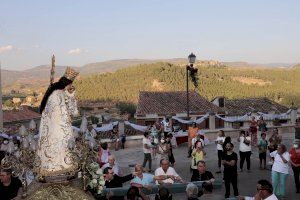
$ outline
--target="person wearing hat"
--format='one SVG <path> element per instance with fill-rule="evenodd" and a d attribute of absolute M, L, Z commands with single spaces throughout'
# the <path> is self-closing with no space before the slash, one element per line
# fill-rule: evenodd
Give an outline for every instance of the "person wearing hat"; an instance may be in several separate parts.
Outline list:
<path fill-rule="evenodd" d="M 0 188 L 1 200 L 9 200 L 14 198 L 17 196 L 19 196 L 20 197 L 22 193 L 22 185 L 21 181 L 17 178 L 16 177 L 12 177 L 12 171 L 9 167 L 9 169 L 5 169 L 1 168 L 0 171 Z"/>
<path fill-rule="evenodd" d="M 72 162 L 70 151 L 68 147 L 68 142 L 73 136 L 72 124 L 71 117 L 78 115 L 77 102 L 75 96 L 75 88 L 72 84 L 78 74 L 76 71 L 68 67 L 66 70 L 64 75 L 60 78 L 58 82 L 52 83 L 47 90 L 42 100 L 40 107 L 40 113 L 42 114 L 39 131 L 40 135 L 39 136 L 37 152 L 37 162 L 41 164 L 35 170 L 41 179 L 48 176 L 50 177 L 64 175 L 77 169 L 77 163 Z"/>

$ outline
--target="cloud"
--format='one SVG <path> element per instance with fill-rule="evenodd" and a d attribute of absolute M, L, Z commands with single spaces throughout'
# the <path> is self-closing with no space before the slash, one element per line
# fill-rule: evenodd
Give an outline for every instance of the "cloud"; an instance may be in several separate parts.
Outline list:
<path fill-rule="evenodd" d="M 71 55 L 76 55 L 80 54 L 84 52 L 82 49 L 78 48 L 74 49 L 72 49 L 68 51 L 68 54 Z"/>
<path fill-rule="evenodd" d="M 0 53 L 4 53 L 5 52 L 10 51 L 14 48 L 13 47 L 12 45 L 6 45 L 8 46 L 4 46 L 0 47 Z"/>

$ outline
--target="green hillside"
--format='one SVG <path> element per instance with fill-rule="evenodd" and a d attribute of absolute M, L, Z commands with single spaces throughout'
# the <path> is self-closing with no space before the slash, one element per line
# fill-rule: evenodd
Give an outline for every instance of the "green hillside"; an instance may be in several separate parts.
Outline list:
<path fill-rule="evenodd" d="M 263 96 L 289 106 L 293 102 L 300 107 L 300 68 L 286 69 L 273 68 L 270 69 L 266 68 L 262 69 L 258 68 L 236 68 L 215 66 L 199 66 L 199 87 L 195 89 L 190 81 L 191 89 L 195 90 L 210 100 L 217 96 L 224 96 L 230 99 L 250 97 L 259 97 Z M 152 64 L 145 64 L 118 70 L 114 73 L 98 74 L 86 77 L 83 77 L 75 82 L 79 99 L 84 100 L 109 100 L 120 101 L 137 102 L 139 91 L 162 91 L 185 90 L 185 67 L 168 63 L 156 63 Z"/>

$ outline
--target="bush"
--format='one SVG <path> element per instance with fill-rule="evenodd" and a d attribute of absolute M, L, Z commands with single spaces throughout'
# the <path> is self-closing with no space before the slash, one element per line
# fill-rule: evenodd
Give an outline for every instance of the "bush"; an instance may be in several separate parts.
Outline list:
<path fill-rule="evenodd" d="M 116 104 L 116 106 L 120 111 L 121 114 L 125 114 L 127 113 L 131 115 L 132 117 L 135 113 L 136 111 L 136 105 L 132 103 L 126 102 L 120 102 Z"/>

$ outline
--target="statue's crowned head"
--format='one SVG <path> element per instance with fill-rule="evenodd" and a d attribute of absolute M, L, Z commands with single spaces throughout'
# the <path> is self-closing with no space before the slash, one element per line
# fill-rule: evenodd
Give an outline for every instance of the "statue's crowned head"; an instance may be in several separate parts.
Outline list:
<path fill-rule="evenodd" d="M 69 67 L 67 67 L 67 68 L 64 75 L 62 76 L 73 82 L 79 73 L 80 72 L 78 72 L 73 69 Z"/>
<path fill-rule="evenodd" d="M 49 97 L 53 92 L 53 91 L 58 90 L 62 90 L 66 88 L 67 86 L 72 84 L 72 83 L 75 79 L 79 73 L 73 69 L 69 67 L 68 66 L 63 76 L 56 82 L 50 85 L 47 90 L 42 100 L 40 107 L 40 113 L 42 113 L 46 105 L 47 101 Z"/>

